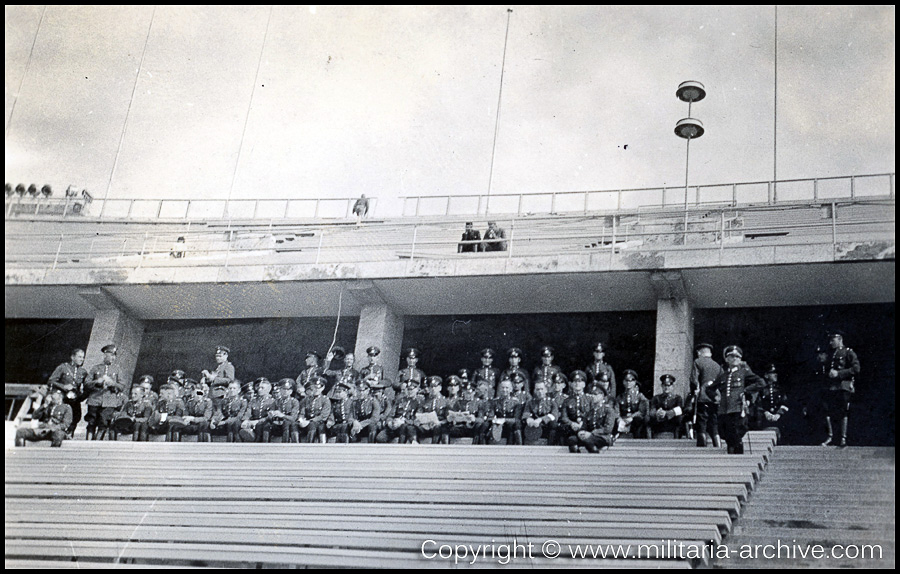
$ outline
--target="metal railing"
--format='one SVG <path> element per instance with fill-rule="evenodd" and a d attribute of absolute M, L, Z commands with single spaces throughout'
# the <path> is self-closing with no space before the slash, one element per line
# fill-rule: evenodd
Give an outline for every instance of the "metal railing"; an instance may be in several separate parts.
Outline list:
<path fill-rule="evenodd" d="M 195 225 L 190 231 L 134 232 L 18 233 L 6 235 L 6 268 L 55 270 L 61 268 L 217 267 L 267 265 L 325 264 L 430 259 L 479 258 L 507 258 L 608 251 L 611 263 L 617 253 L 628 252 L 697 249 L 753 247 L 760 245 L 786 245 L 831 244 L 834 254 L 840 241 L 861 241 L 867 238 L 894 238 L 893 201 L 858 201 L 846 206 L 834 202 L 821 206 L 791 206 L 737 209 L 729 207 L 688 211 L 687 226 L 682 212 L 661 211 L 609 216 L 577 216 L 498 220 L 507 232 L 504 251 L 457 253 L 462 230 L 457 223 L 398 222 L 359 226 L 295 225 L 272 231 L 259 224 L 237 225 L 216 230 Z"/>
<path fill-rule="evenodd" d="M 894 173 L 878 174 L 689 186 L 686 191 L 684 186 L 611 190 L 574 191 L 519 194 L 415 196 L 403 196 L 403 216 L 458 215 L 487 215 L 562 214 L 602 212 L 647 208 L 695 207 L 706 205 L 773 205 L 801 201 L 824 201 L 876 197 L 894 197 Z"/>
<path fill-rule="evenodd" d="M 81 201 L 70 201 L 54 198 L 7 197 L 6 202 L 6 218 L 28 215 L 58 215 L 64 217 L 73 216 L 137 220 L 150 220 L 167 219 L 171 220 L 248 219 L 257 220 L 280 219 L 351 219 L 353 206 L 359 198 L 315 199 L 263 199 L 241 200 L 187 199 L 96 199 L 88 205 Z M 377 198 L 369 198 L 368 217 L 373 217 L 377 209 Z M 69 208 L 63 210 L 63 203 Z"/>

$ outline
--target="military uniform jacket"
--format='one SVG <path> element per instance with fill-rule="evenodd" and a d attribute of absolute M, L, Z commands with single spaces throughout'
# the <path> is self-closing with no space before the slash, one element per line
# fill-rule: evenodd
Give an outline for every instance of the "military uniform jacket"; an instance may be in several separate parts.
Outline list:
<path fill-rule="evenodd" d="M 184 415 L 184 402 L 180 399 L 174 399 L 170 400 L 162 399 L 157 403 L 154 415 L 154 419 L 159 420 L 160 413 L 166 413 L 168 417 L 177 416 L 179 417 Z"/>
<path fill-rule="evenodd" d="M 775 421 L 767 421 L 764 413 L 768 412 L 773 415 L 782 414 L 788 410 L 787 404 L 788 398 L 778 385 L 768 384 L 759 394 L 754 405 L 755 416 L 758 426 L 761 428 L 775 424 Z"/>
<path fill-rule="evenodd" d="M 841 390 L 851 392 L 855 392 L 855 376 L 859 374 L 861 368 L 860 363 L 856 354 L 853 350 L 847 347 L 841 347 L 834 350 L 830 363 L 829 369 L 834 369 L 838 371 L 838 377 L 833 379 L 829 377 L 830 386 L 830 390 Z"/>
<path fill-rule="evenodd" d="M 328 397 L 334 399 L 333 394 L 339 383 L 342 383 L 350 389 L 348 392 L 352 395 L 355 394 L 356 384 L 360 375 L 358 371 L 352 367 L 346 367 L 340 370 L 326 370 L 325 374 L 331 382 L 331 387 L 327 393 Z"/>
<path fill-rule="evenodd" d="M 484 406 L 483 402 L 476 398 L 467 399 L 462 397 L 456 397 L 453 399 L 448 401 L 447 411 L 450 412 L 465 413 L 473 414 L 476 419 L 484 419 Z M 465 424 L 463 423 L 452 423 L 455 424 Z"/>
<path fill-rule="evenodd" d="M 310 396 L 305 399 L 301 406 L 300 416 L 312 422 L 320 423 L 328 420 L 332 413 L 331 401 L 326 397 L 321 395 L 316 397 Z"/>
<path fill-rule="evenodd" d="M 557 405 L 558 410 L 561 414 L 563 406 L 565 402 L 570 396 L 565 393 L 548 393 L 548 397 Z"/>
<path fill-rule="evenodd" d="M 258 420 L 267 418 L 269 410 L 275 407 L 275 402 L 273 398 L 268 395 L 264 397 L 256 396 L 249 401 L 245 414 L 245 420 Z"/>
<path fill-rule="evenodd" d="M 404 395 L 396 399 L 394 404 L 391 418 L 405 418 L 408 422 L 412 422 L 419 406 L 419 402 L 417 398 Z"/>
<path fill-rule="evenodd" d="M 712 403 L 718 401 L 718 397 L 713 392 L 712 396 L 708 393 L 710 385 L 707 384 L 715 381 L 723 371 L 721 366 L 710 358 L 704 356 L 694 360 L 691 376 L 691 389 L 699 389 L 698 396 L 699 403 Z"/>
<path fill-rule="evenodd" d="M 435 412 L 440 421 L 445 421 L 447 417 L 448 406 L 449 404 L 446 397 L 440 396 L 437 397 L 429 396 L 421 400 L 420 400 L 418 408 L 416 410 L 417 413 Z"/>
<path fill-rule="evenodd" d="M 649 412 L 649 402 L 645 396 L 635 387 L 631 392 L 625 390 L 617 399 L 619 415 L 622 418 L 632 417 L 633 420 L 647 420 Z"/>
<path fill-rule="evenodd" d="M 583 423 L 588 412 L 592 409 L 594 402 L 591 397 L 585 394 L 568 396 L 560 412 L 560 422 L 566 425 L 570 425 L 573 423 Z"/>
<path fill-rule="evenodd" d="M 494 399 L 490 402 L 491 416 L 495 418 L 512 419 L 522 419 L 523 404 L 510 396 L 506 398 L 498 397 Z"/>
<path fill-rule="evenodd" d="M 524 405 L 533 398 L 531 394 L 527 390 L 523 390 L 518 392 L 513 392 L 510 396 Z"/>
<path fill-rule="evenodd" d="M 109 407 L 117 408 L 121 406 L 122 402 L 118 395 L 124 390 L 124 384 L 120 372 L 120 368 L 117 364 L 109 365 L 103 364 L 95 365 L 89 372 L 88 379 L 85 385 L 88 394 L 87 401 L 88 406 L 99 406 L 104 408 Z M 102 379 L 105 376 L 110 377 L 112 382 L 105 385 Z"/>
<path fill-rule="evenodd" d="M 553 387 L 553 376 L 558 373 L 561 373 L 561 369 L 556 365 L 546 366 L 542 365 L 535 368 L 533 374 L 532 380 L 534 384 L 541 381 L 548 385 L 548 389 Z"/>
<path fill-rule="evenodd" d="M 77 367 L 71 363 L 61 363 L 53 372 L 48 380 L 49 389 L 59 389 L 63 391 L 64 398 L 70 390 L 76 394 L 76 398 L 80 399 L 80 397 L 83 392 L 83 386 L 88 376 L 87 370 L 82 367 Z"/>
<path fill-rule="evenodd" d="M 722 399 L 719 410 L 720 414 L 734 414 L 743 412 L 743 394 L 752 393 L 762 389 L 766 384 L 764 380 L 752 372 L 748 367 L 738 366 L 724 371 L 707 391 L 720 391 Z"/>
<path fill-rule="evenodd" d="M 315 367 L 308 367 L 303 371 L 296 377 L 296 382 L 298 386 L 301 385 L 305 387 L 310 381 L 316 378 L 324 375 L 324 368 L 317 366 Z"/>
<path fill-rule="evenodd" d="M 382 392 L 380 398 L 377 394 L 370 397 L 378 403 L 379 421 L 392 416 L 394 403 L 392 399 Z"/>
<path fill-rule="evenodd" d="M 600 380 L 602 374 L 607 374 L 609 381 L 609 387 L 608 396 L 617 396 L 616 380 L 614 370 L 608 363 L 600 361 L 602 362 L 595 362 L 585 368 L 585 372 L 588 376 L 588 387 L 595 381 Z"/>
<path fill-rule="evenodd" d="M 481 367 L 474 370 L 474 382 L 477 387 L 482 381 L 489 386 L 493 391 L 499 382 L 500 378 L 500 370 L 494 367 Z"/>
<path fill-rule="evenodd" d="M 219 410 L 215 413 L 214 417 L 218 424 L 225 424 L 245 420 L 245 413 L 248 407 L 247 402 L 244 398 L 239 396 L 229 399 L 227 398 L 221 402 Z"/>
<path fill-rule="evenodd" d="M 185 416 L 191 416 L 197 418 L 201 418 L 207 421 L 211 421 L 213 410 L 213 405 L 211 400 L 207 398 L 198 398 L 200 397 L 188 401 L 185 405 L 184 411 Z"/>
<path fill-rule="evenodd" d="M 227 387 L 235 377 L 235 369 L 232 363 L 226 361 L 218 365 L 212 373 L 214 376 L 212 380 L 207 381 L 211 389 L 210 393 L 212 397 L 220 398 L 224 396 Z"/>
<path fill-rule="evenodd" d="M 376 364 L 374 365 L 369 365 L 360 370 L 360 376 L 365 379 L 381 381 L 384 379 L 384 368 L 380 365 Z"/>
<path fill-rule="evenodd" d="M 353 400 L 349 398 L 331 400 L 331 413 L 328 420 L 336 424 L 343 424 L 352 422 L 354 413 L 353 404 Z"/>
<path fill-rule="evenodd" d="M 474 230 L 470 230 L 464 231 L 461 237 L 461 241 L 481 241 L 481 236 L 480 231 L 472 229 Z M 479 251 L 480 245 L 475 243 L 469 244 L 462 244 L 458 244 L 458 253 L 469 252 L 475 252 Z"/>
<path fill-rule="evenodd" d="M 414 381 L 417 386 L 421 386 L 426 376 L 423 370 L 416 368 L 406 367 L 398 372 L 398 380 L 402 382 L 407 381 Z"/>
<path fill-rule="evenodd" d="M 556 403 L 552 398 L 546 397 L 542 399 L 533 398 L 526 402 L 523 407 L 523 420 L 531 418 L 541 418 L 550 415 L 554 421 L 559 418 L 559 411 Z"/>
<path fill-rule="evenodd" d="M 267 414 L 268 420 L 276 420 L 280 419 L 284 422 L 289 423 L 295 423 L 300 416 L 301 406 L 300 400 L 293 396 L 279 397 L 274 400 L 274 403 Z M 280 411 L 284 417 L 275 417 L 275 411 Z"/>
<path fill-rule="evenodd" d="M 64 403 L 51 406 L 47 405 L 36 410 L 32 418 L 38 420 L 42 423 L 41 427 L 56 431 L 66 431 L 73 421 L 72 407 Z"/>
<path fill-rule="evenodd" d="M 138 400 L 130 400 L 125 403 L 117 414 L 115 419 L 126 418 L 134 420 L 143 421 L 148 420 L 152 415 L 154 411 L 154 407 L 150 400 L 146 397 Z"/>
<path fill-rule="evenodd" d="M 651 399 L 649 410 L 651 424 L 658 432 L 674 432 L 680 424 L 683 415 L 684 403 L 683 399 L 680 395 L 660 393 Z M 656 412 L 660 409 L 666 411 L 666 417 L 662 420 L 657 419 Z"/>
<path fill-rule="evenodd" d="M 380 418 L 381 411 L 378 399 L 372 396 L 369 396 L 363 399 L 357 399 L 353 401 L 353 419 L 362 423 L 369 421 L 377 422 Z"/>

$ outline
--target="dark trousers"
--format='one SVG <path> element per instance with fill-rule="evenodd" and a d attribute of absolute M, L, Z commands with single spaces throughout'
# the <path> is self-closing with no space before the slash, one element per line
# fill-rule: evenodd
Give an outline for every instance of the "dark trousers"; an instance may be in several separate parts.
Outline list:
<path fill-rule="evenodd" d="M 370 444 L 375 443 L 378 429 L 378 426 L 375 421 L 370 419 L 366 421 L 360 421 L 361 424 L 366 425 L 355 435 L 351 433 L 350 438 L 350 442 L 360 442 L 365 436 Z"/>
<path fill-rule="evenodd" d="M 705 447 L 707 443 L 705 434 L 709 434 L 710 437 L 719 436 L 718 411 L 718 405 L 712 402 L 699 402 L 697 405 L 697 425 L 694 429 L 697 437 L 697 446 Z"/>
<path fill-rule="evenodd" d="M 512 420 L 507 420 L 502 425 L 502 429 L 501 438 L 506 438 L 509 445 L 521 445 L 522 443 L 521 421 L 516 419 Z M 487 424 L 489 440 L 490 444 L 495 444 L 493 440 L 493 424 Z"/>
<path fill-rule="evenodd" d="M 25 441 L 30 441 L 34 442 L 50 440 L 53 447 L 60 447 L 63 441 L 66 437 L 66 431 L 46 428 L 33 429 L 29 428 L 19 428 L 16 432 L 15 442 L 17 446 L 25 446 Z"/>
<path fill-rule="evenodd" d="M 392 429 L 386 425 L 377 435 L 376 438 L 376 442 L 381 443 L 389 443 L 397 439 L 400 444 L 417 440 L 417 433 L 414 424 L 403 424 L 396 429 Z"/>
<path fill-rule="evenodd" d="M 87 439 L 97 439 L 98 431 L 105 431 L 114 423 L 113 418 L 115 414 L 115 409 L 111 407 L 103 407 L 99 405 L 88 405 L 88 411 L 84 418 L 88 425 L 87 430 Z"/>
<path fill-rule="evenodd" d="M 310 421 L 307 427 L 301 431 L 301 435 L 305 436 L 305 440 L 304 442 L 311 443 L 317 442 L 319 438 L 322 434 L 326 434 L 326 422 L 324 421 Z M 305 430 L 305 435 L 303 432 Z"/>
<path fill-rule="evenodd" d="M 747 417 L 741 416 L 741 413 L 728 413 L 719 418 L 722 429 L 721 435 L 724 437 L 727 445 L 728 454 L 743 454 L 743 438 L 747 431 Z"/>
<path fill-rule="evenodd" d="M 474 445 L 483 444 L 485 429 L 485 423 L 471 423 L 471 427 L 464 423 L 457 423 L 447 425 L 446 433 L 449 438 L 471 437 Z"/>
<path fill-rule="evenodd" d="M 63 402 L 71 407 L 72 411 L 72 422 L 68 429 L 66 429 L 68 434 L 70 435 L 74 434 L 77 424 L 82 420 L 82 402 L 77 398 L 74 399 L 64 398 Z"/>
<path fill-rule="evenodd" d="M 197 434 L 199 442 L 209 442 L 209 425 L 208 421 L 204 420 L 186 423 L 179 417 L 174 417 L 170 422 L 170 430 L 178 436 L 179 440 L 182 435 L 187 434 Z"/>
<path fill-rule="evenodd" d="M 567 443 L 571 450 L 581 447 L 585 447 L 590 452 L 599 452 L 600 449 L 611 446 L 609 441 L 603 437 L 599 437 L 592 435 L 586 440 L 579 439 L 577 432 L 568 437 Z"/>

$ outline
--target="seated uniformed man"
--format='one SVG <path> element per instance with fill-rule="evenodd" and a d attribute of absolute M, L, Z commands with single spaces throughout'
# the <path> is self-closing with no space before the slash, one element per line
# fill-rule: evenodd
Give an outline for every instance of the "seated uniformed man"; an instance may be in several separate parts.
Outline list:
<path fill-rule="evenodd" d="M 327 434 L 328 438 L 334 438 L 337 443 L 350 443 L 350 434 L 353 427 L 354 417 L 353 400 L 349 395 L 349 387 L 346 383 L 339 382 L 334 389 L 334 397 L 331 401 L 331 413 L 326 422 Z"/>
<path fill-rule="evenodd" d="M 60 447 L 65 437 L 73 416 L 71 407 L 63 402 L 63 392 L 58 388 L 54 388 L 49 391 L 46 402 L 34 412 L 32 420 L 28 425 L 17 429 L 14 444 L 18 447 L 24 447 L 27 441 L 35 442 L 39 441 L 50 440 L 53 447 Z"/>
<path fill-rule="evenodd" d="M 522 403 L 512 398 L 512 383 L 507 380 L 501 382 L 498 388 L 498 396 L 490 404 L 491 437 L 492 443 L 496 444 L 503 438 L 507 438 L 507 445 L 522 445 L 522 433 L 521 429 L 522 419 Z"/>
<path fill-rule="evenodd" d="M 617 399 L 619 415 L 617 434 L 625 434 L 629 433 L 635 438 L 648 438 L 649 402 L 645 396 L 639 390 L 636 371 L 629 369 L 625 371 L 624 389 Z"/>
<path fill-rule="evenodd" d="M 301 407 L 298 422 L 301 435 L 306 443 L 322 442 L 327 443 L 326 428 L 326 423 L 331 414 L 331 401 L 324 394 L 325 378 L 320 376 L 313 379 L 307 386 L 307 395 Z"/>
<path fill-rule="evenodd" d="M 599 400 L 592 402 L 590 409 L 586 412 L 583 421 L 583 425 L 579 430 L 569 437 L 568 442 L 570 452 L 577 453 L 583 445 L 591 453 L 599 453 L 601 449 L 611 446 L 614 442 L 612 434 L 615 428 L 617 416 L 615 411 L 602 396 Z M 606 392 L 600 386 L 600 394 Z"/>
<path fill-rule="evenodd" d="M 534 397 L 526 402 L 523 407 L 524 441 L 525 445 L 536 444 L 539 439 L 545 438 L 549 446 L 557 443 L 557 427 L 559 414 L 556 402 L 547 396 L 546 384 L 542 381 L 535 383 L 534 392 Z"/>
<path fill-rule="evenodd" d="M 445 444 L 449 442 L 446 432 L 447 408 L 447 399 L 441 394 L 442 384 L 442 378 L 438 376 L 429 376 L 426 380 L 429 390 L 428 396 L 420 402 L 419 406 L 416 410 L 416 421 L 415 426 L 418 438 L 431 438 L 432 445 L 441 442 Z"/>
<path fill-rule="evenodd" d="M 272 435 L 281 436 L 281 442 L 285 444 L 289 442 L 299 442 L 299 430 L 298 423 L 301 407 L 301 403 L 293 394 L 294 381 L 289 378 L 283 378 L 278 382 L 277 391 L 273 406 L 268 410 L 262 433 L 262 442 L 267 443 Z"/>
<path fill-rule="evenodd" d="M 142 375 L 137 384 L 143 389 L 144 395 L 154 408 L 155 408 L 160 396 L 153 390 L 154 378 L 150 375 Z"/>
<path fill-rule="evenodd" d="M 449 441 L 450 438 L 470 437 L 473 445 L 482 444 L 485 429 L 483 408 L 481 402 L 477 399 L 474 385 L 467 381 L 464 389 L 462 386 L 463 382 L 461 378 L 455 375 L 451 375 L 448 380 L 448 404 L 446 433 Z M 458 392 L 462 387 L 462 392 Z"/>
<path fill-rule="evenodd" d="M 149 421 L 149 433 L 156 435 L 165 434 L 167 442 L 173 442 L 172 432 L 169 419 L 173 417 L 182 417 L 184 413 L 184 405 L 182 401 L 178 396 L 178 387 L 177 383 L 167 383 L 160 388 L 160 398 Z"/>
<path fill-rule="evenodd" d="M 778 383 L 778 375 L 776 367 L 773 363 L 767 369 L 763 376 L 767 386 L 760 391 L 754 405 L 755 409 L 755 420 L 754 429 L 759 430 L 774 430 L 780 439 L 780 421 L 783 415 L 788 412 L 787 397 Z"/>
<path fill-rule="evenodd" d="M 527 383 L 525 377 L 518 373 L 512 373 L 509 380 L 512 382 L 513 387 L 512 398 L 518 401 L 523 405 L 532 399 L 532 394 L 526 389 Z"/>
<path fill-rule="evenodd" d="M 411 443 L 418 440 L 415 425 L 415 413 L 419 406 L 417 385 L 403 381 L 400 386 L 401 394 L 396 398 L 390 415 L 386 418 L 384 427 L 378 434 L 375 440 L 379 443 L 387 443 L 397 441 L 401 443 Z"/>
<path fill-rule="evenodd" d="M 245 400 L 247 401 L 247 406 L 239 435 L 242 442 L 262 442 L 269 410 L 275 408 L 275 402 L 271 394 L 272 384 L 267 378 L 261 377 L 255 380 L 255 385 L 247 384 L 244 387 Z"/>
<path fill-rule="evenodd" d="M 370 445 L 375 443 L 381 413 L 379 398 L 372 396 L 369 384 L 364 380 L 358 380 L 356 397 L 353 401 L 353 420 L 350 431 L 350 442 L 359 442 L 365 437 Z"/>
<path fill-rule="evenodd" d="M 184 415 L 180 417 L 170 417 L 170 424 L 173 440 L 179 442 L 184 434 L 198 434 L 198 442 L 210 442 L 209 427 L 213 412 L 212 402 L 208 397 L 208 387 L 205 383 L 197 384 L 194 380 L 190 386 L 187 379 L 184 389 L 193 388 L 193 393 L 184 405 Z"/>
<path fill-rule="evenodd" d="M 240 426 L 243 421 L 247 407 L 247 403 L 241 395 L 241 382 L 233 379 L 228 385 L 226 392 L 218 408 L 214 408 L 214 413 L 210 426 L 211 434 L 226 435 L 226 442 L 237 442 L 240 430 Z"/>
<path fill-rule="evenodd" d="M 144 441 L 148 440 L 149 421 L 154 411 L 154 406 L 146 395 L 142 386 L 134 386 L 131 390 L 131 399 L 125 403 L 115 416 L 115 420 L 110 431 L 110 440 L 116 440 L 118 434 L 132 434 L 132 441 Z"/>
<path fill-rule="evenodd" d="M 565 401 L 560 412 L 560 423 L 558 428 L 561 435 L 565 436 L 565 441 L 573 452 L 571 438 L 576 436 L 579 431 L 585 430 L 585 422 L 587 414 L 595 402 L 593 398 L 585 394 L 586 376 L 583 372 L 577 371 L 572 374 L 571 387 L 572 392 Z"/>
<path fill-rule="evenodd" d="M 673 392 L 675 377 L 669 374 L 665 374 L 660 377 L 663 392 L 654 396 L 650 403 L 649 409 L 650 419 L 650 426 L 653 438 L 679 438 L 678 433 L 681 426 L 683 414 L 683 400 L 681 396 Z"/>

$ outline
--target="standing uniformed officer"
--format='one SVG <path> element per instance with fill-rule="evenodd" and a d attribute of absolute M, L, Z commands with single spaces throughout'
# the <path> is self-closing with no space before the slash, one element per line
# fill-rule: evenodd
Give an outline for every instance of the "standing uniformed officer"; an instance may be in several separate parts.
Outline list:
<path fill-rule="evenodd" d="M 374 388 L 374 384 L 385 380 L 383 366 L 378 363 L 379 358 L 381 351 L 379 347 L 373 345 L 366 349 L 368 364 L 360 370 L 360 376 L 369 382 L 370 388 Z M 400 385 L 399 377 L 398 380 L 385 386 L 383 391 L 385 395 L 389 400 L 393 401 L 397 395 Z"/>
<path fill-rule="evenodd" d="M 312 350 L 307 353 L 305 359 L 305 369 L 296 377 L 296 384 L 299 386 L 308 387 L 310 382 L 324 375 L 324 369 L 318 365 L 321 359 L 321 355 L 316 351 Z"/>
<path fill-rule="evenodd" d="M 325 362 L 327 367 L 333 365 L 333 361 L 342 361 L 342 367 L 339 369 L 326 369 L 324 373 L 331 386 L 327 394 L 330 399 L 334 399 L 333 392 L 336 384 L 342 383 L 351 389 L 350 394 L 353 398 L 356 389 L 357 381 L 360 377 L 360 373 L 354 367 L 355 355 L 351 352 L 346 352 L 342 347 L 336 346 L 326 356 Z"/>
<path fill-rule="evenodd" d="M 449 443 L 449 438 L 446 432 L 447 414 L 448 405 L 447 400 L 441 393 L 443 382 L 441 376 L 430 376 L 425 380 L 429 390 L 428 396 L 421 400 L 416 411 L 417 418 L 415 426 L 417 437 L 430 437 L 432 444 Z M 420 422 L 418 415 L 432 412 L 438 421 Z"/>
<path fill-rule="evenodd" d="M 711 358 L 713 347 L 707 343 L 702 343 L 696 346 L 697 358 L 693 364 L 691 379 L 691 388 L 695 398 L 695 411 L 693 429 L 695 433 L 698 447 L 706 447 L 708 435 L 712 441 L 717 448 L 721 446 L 718 427 L 718 413 L 720 398 L 719 394 L 710 390 L 713 383 L 723 372 L 722 367 Z"/>
<path fill-rule="evenodd" d="M 570 452 L 577 453 L 582 445 L 591 453 L 599 453 L 601 449 L 611 446 L 614 442 L 613 435 L 615 428 L 617 416 L 606 397 L 600 396 L 585 414 L 582 427 L 569 437 L 568 442 Z M 599 387 L 599 393 L 604 393 L 603 387 Z"/>
<path fill-rule="evenodd" d="M 553 364 L 554 354 L 553 348 L 549 346 L 545 346 L 541 348 L 541 355 L 542 365 L 535 368 L 533 373 L 532 384 L 536 384 L 539 380 L 548 385 L 552 385 L 554 374 L 562 372 L 560 368 Z"/>
<path fill-rule="evenodd" d="M 425 372 L 418 368 L 418 363 L 420 355 L 420 351 L 415 348 L 408 348 L 404 354 L 406 365 L 403 369 L 398 372 L 398 377 L 400 381 L 411 381 L 420 387 L 424 385 L 426 378 Z"/>
<path fill-rule="evenodd" d="M 502 438 L 507 438 L 507 444 L 516 445 L 521 445 L 523 441 L 521 432 L 523 404 L 511 396 L 512 390 L 512 383 L 508 379 L 500 382 L 498 389 L 498 396 L 490 402 L 488 417 L 491 424 L 491 437 L 494 444 Z"/>
<path fill-rule="evenodd" d="M 60 388 L 53 388 L 48 393 L 47 402 L 35 411 L 32 420 L 38 423 L 35 427 L 23 427 L 16 429 L 15 442 L 16 447 L 26 447 L 26 441 L 36 442 L 46 440 L 51 440 L 51 446 L 60 448 L 72 419 L 72 408 L 63 402 L 63 394 Z"/>
<path fill-rule="evenodd" d="M 619 413 L 618 433 L 631 433 L 634 438 L 648 438 L 649 431 L 647 427 L 649 418 L 649 401 L 640 391 L 637 379 L 637 374 L 634 370 L 626 369 L 624 379 L 624 389 L 617 399 Z"/>
<path fill-rule="evenodd" d="M 494 353 L 493 349 L 487 348 L 481 350 L 481 366 L 474 371 L 474 382 L 477 388 L 483 386 L 490 389 L 490 394 L 493 395 L 497 389 L 500 378 L 500 372 L 498 368 L 493 367 Z"/>
<path fill-rule="evenodd" d="M 63 394 L 63 402 L 71 407 L 73 415 L 72 421 L 67 431 L 67 438 L 71 439 L 76 427 L 82 416 L 81 403 L 84 397 L 84 385 L 89 373 L 83 366 L 85 358 L 85 351 L 77 347 L 71 353 L 69 362 L 63 363 L 56 367 L 48 380 L 48 386 L 51 391 L 56 388 L 61 390 Z"/>
<path fill-rule="evenodd" d="M 678 438 L 678 433 L 681 426 L 683 414 L 683 400 L 681 396 L 673 392 L 674 385 L 676 378 L 670 374 L 665 374 L 660 377 L 662 392 L 654 396 L 650 402 L 650 426 L 653 438 L 658 438 L 664 434 L 669 435 L 673 438 Z"/>
<path fill-rule="evenodd" d="M 848 419 L 851 397 L 855 390 L 855 378 L 861 370 L 860 363 L 856 354 L 853 350 L 843 344 L 844 332 L 839 330 L 832 330 L 829 334 L 829 342 L 832 352 L 827 373 L 828 381 L 828 389 L 825 394 L 827 437 L 822 446 L 832 445 L 833 429 L 833 421 L 841 420 L 841 437 L 838 446 L 845 447 L 847 442 L 847 435 Z"/>
<path fill-rule="evenodd" d="M 207 370 L 202 371 L 201 383 L 207 384 L 210 389 L 210 398 L 214 407 L 218 409 L 221 402 L 226 393 L 227 388 L 231 381 L 235 380 L 235 369 L 232 363 L 227 360 L 231 350 L 224 346 L 220 345 L 216 347 L 215 358 L 217 365 L 213 371 Z"/>
<path fill-rule="evenodd" d="M 519 348 L 513 347 L 508 350 L 508 360 L 509 364 L 508 368 L 501 372 L 500 374 L 501 380 L 504 376 L 515 383 L 514 375 L 518 375 L 525 381 L 525 390 L 531 392 L 530 378 L 528 373 L 525 369 L 521 367 L 522 352 Z"/>
<path fill-rule="evenodd" d="M 108 344 L 101 349 L 104 355 L 103 363 L 95 366 L 90 369 L 85 385 L 86 389 L 88 412 L 84 419 L 88 422 L 87 433 L 88 440 L 96 440 L 98 436 L 98 428 L 104 432 L 112 422 L 113 416 L 123 402 L 120 395 L 124 390 L 125 386 L 119 365 L 115 363 L 118 348 L 113 344 Z"/>
<path fill-rule="evenodd" d="M 351 442 L 359 442 L 363 437 L 367 438 L 369 444 L 374 444 L 378 429 L 378 424 L 381 414 L 379 398 L 372 396 L 369 384 L 364 380 L 358 380 L 357 385 L 357 393 L 352 405 L 353 415 L 349 438 Z"/>
<path fill-rule="evenodd" d="M 305 442 L 310 443 L 318 442 L 327 443 L 326 424 L 331 414 L 331 401 L 323 395 L 325 384 L 325 377 L 318 376 L 307 384 L 307 396 L 301 407 L 298 425 L 301 429 L 305 429 Z"/>
<path fill-rule="evenodd" d="M 725 370 L 708 389 L 708 391 L 719 391 L 721 396 L 719 412 L 721 431 L 728 445 L 727 449 L 729 454 L 743 454 L 743 437 L 747 430 L 747 418 L 746 395 L 762 389 L 765 385 L 765 381 L 751 371 L 748 365 L 743 362 L 742 351 L 738 346 L 732 345 L 725 348 L 724 355 L 727 365 Z"/>
<path fill-rule="evenodd" d="M 557 427 L 559 416 L 557 403 L 548 396 L 546 384 L 542 381 L 535 383 L 533 398 L 525 402 L 523 409 L 524 437 L 524 444 L 535 444 L 537 440 L 543 437 L 547 439 L 547 445 L 554 445 L 557 440 Z"/>
<path fill-rule="evenodd" d="M 226 442 L 236 442 L 247 410 L 247 402 L 241 395 L 241 383 L 237 380 L 232 380 L 227 387 L 226 393 L 218 408 L 214 408 L 214 412 L 210 427 L 212 434 L 226 434 Z"/>
<path fill-rule="evenodd" d="M 617 393 L 615 373 L 610 365 L 604 361 L 605 353 L 604 345 L 598 341 L 593 348 L 593 362 L 584 370 L 588 376 L 588 386 L 600 379 L 601 375 L 606 374 L 609 381 L 607 397 L 616 397 Z"/>

